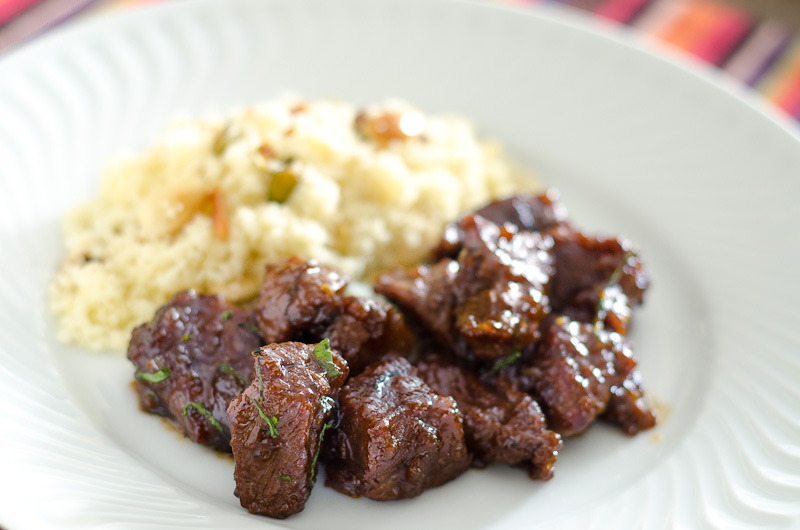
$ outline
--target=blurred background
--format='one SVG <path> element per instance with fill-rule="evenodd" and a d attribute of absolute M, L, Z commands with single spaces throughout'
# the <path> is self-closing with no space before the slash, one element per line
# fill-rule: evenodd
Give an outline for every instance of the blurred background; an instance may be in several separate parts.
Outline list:
<path fill-rule="evenodd" d="M 771 104 L 800 123 L 800 0 L 484 0 L 530 10 L 545 9 L 555 4 L 578 10 L 606 24 L 627 25 L 657 47 L 666 46 L 720 69 L 733 79 L 759 93 Z M 99 16 L 109 12 L 133 9 L 175 0 L 0 0 L 0 59 L 15 48 L 42 35 L 63 24 Z"/>

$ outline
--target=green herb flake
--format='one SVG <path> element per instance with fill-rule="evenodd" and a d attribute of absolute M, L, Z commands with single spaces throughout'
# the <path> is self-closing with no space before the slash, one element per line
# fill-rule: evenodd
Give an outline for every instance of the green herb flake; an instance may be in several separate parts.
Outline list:
<path fill-rule="evenodd" d="M 341 373 L 333 362 L 329 339 L 325 338 L 314 347 L 313 355 L 321 367 L 326 370 L 327 375 L 329 378 L 338 376 Z"/>
<path fill-rule="evenodd" d="M 140 371 L 136 371 L 135 378 L 147 383 L 154 384 L 160 383 L 167 379 L 170 376 L 171 372 L 168 368 L 164 367 L 152 373 Z"/>
<path fill-rule="evenodd" d="M 257 326 L 251 322 L 245 322 L 237 324 L 242 328 L 252 333 L 260 336 L 260 332 Z"/>
<path fill-rule="evenodd" d="M 285 475 L 279 475 L 279 478 L 284 481 L 287 482 L 294 482 L 295 479 L 293 477 Z"/>
<path fill-rule="evenodd" d="M 231 310 L 227 310 L 222 313 L 221 318 L 222 321 L 226 321 L 230 319 L 233 315 L 233 313 Z"/>
<path fill-rule="evenodd" d="M 317 449 L 311 463 L 310 473 L 308 483 L 309 489 L 315 485 L 316 478 L 317 462 L 321 449 L 323 440 L 325 433 L 329 428 L 333 427 L 333 423 L 324 423 L 319 436 Z"/>
<path fill-rule="evenodd" d="M 247 385 L 248 381 L 240 374 L 230 365 L 226 363 L 221 363 L 219 366 L 219 370 L 224 373 L 230 374 L 235 376 L 242 384 Z"/>
<path fill-rule="evenodd" d="M 521 350 L 519 347 L 515 347 L 510 354 L 506 357 L 498 360 L 494 363 L 493 368 L 494 371 L 498 371 L 504 368 L 512 365 L 520 359 L 521 355 Z"/>
<path fill-rule="evenodd" d="M 623 256 L 610 277 L 608 282 L 608 286 L 618 284 L 621 279 L 624 272 L 624 269 L 630 259 L 636 255 L 634 251 L 628 250 Z"/>
<path fill-rule="evenodd" d="M 255 365 L 256 377 L 259 382 L 259 389 L 258 400 L 255 400 L 249 396 L 246 397 L 253 403 L 262 419 L 266 422 L 271 437 L 276 438 L 279 434 L 277 426 L 278 420 L 276 416 L 269 417 L 262 408 L 263 404 L 263 375 L 261 371 L 261 363 L 256 361 Z M 262 348 L 253 353 L 254 356 L 259 357 L 264 348 Z"/>
<path fill-rule="evenodd" d="M 188 402 L 184 407 L 182 411 L 183 416 L 187 416 L 190 409 L 194 409 L 199 413 L 216 429 L 220 432 L 223 432 L 223 428 L 217 419 L 213 417 L 213 416 L 203 404 L 199 402 Z"/>
<path fill-rule="evenodd" d="M 272 416 L 268 421 L 268 426 L 270 433 L 271 438 L 276 438 L 279 434 L 277 426 L 278 424 L 278 420 L 276 416 Z"/>
<path fill-rule="evenodd" d="M 279 434 L 278 427 L 278 420 L 276 416 L 269 417 L 264 411 L 258 401 L 251 398 L 252 397 L 247 396 L 256 408 L 260 417 L 266 422 L 269 433 L 272 438 L 276 438 Z"/>
<path fill-rule="evenodd" d="M 189 334 L 185 334 L 180 337 L 181 342 L 185 343 L 191 340 L 191 336 Z"/>
<path fill-rule="evenodd" d="M 263 404 L 263 375 L 261 371 L 261 363 L 257 362 L 255 366 L 256 376 L 259 382 L 259 398 L 258 400 L 259 404 Z M 263 350 L 259 348 L 258 353 L 258 357 Z"/>

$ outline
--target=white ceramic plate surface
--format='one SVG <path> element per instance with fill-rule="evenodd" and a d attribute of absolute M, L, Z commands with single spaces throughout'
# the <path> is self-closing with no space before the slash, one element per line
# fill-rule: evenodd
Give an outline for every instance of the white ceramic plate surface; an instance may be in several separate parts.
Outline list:
<path fill-rule="evenodd" d="M 625 30 L 601 28 L 574 14 L 546 8 L 528 14 L 492 7 L 420 0 L 198 0 L 100 19 L 47 37 L 0 60 L 0 524 L 11 530 L 50 528 L 295 528 L 299 529 L 518 528 L 800 528 L 800 327 L 798 266 L 800 262 L 800 142 L 792 127 L 710 73 L 649 51 Z M 530 482 L 523 472 L 499 467 L 473 472 L 410 501 L 386 503 L 350 499 L 318 484 L 303 513 L 281 522 L 249 515 L 233 496 L 232 462 L 185 441 L 154 417 L 140 413 L 128 384 L 133 370 L 122 354 L 96 355 L 56 343 L 44 292 L 62 254 L 58 224 L 65 211 L 95 193 L 102 164 L 122 148 L 144 149 L 174 114 L 201 114 L 266 99 L 290 89 L 309 98 L 336 97 L 361 103 L 399 96 L 429 111 L 453 111 L 471 116 L 485 135 L 500 139 L 513 155 L 559 188 L 578 225 L 592 231 L 625 233 L 640 245 L 656 282 L 636 320 L 634 341 L 646 387 L 663 403 L 661 425 L 632 439 L 602 424 L 565 445 L 552 482 Z"/>

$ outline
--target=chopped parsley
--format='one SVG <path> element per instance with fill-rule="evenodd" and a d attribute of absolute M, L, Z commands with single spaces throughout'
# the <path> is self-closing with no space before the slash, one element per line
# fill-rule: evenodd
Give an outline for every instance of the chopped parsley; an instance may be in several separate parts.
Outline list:
<path fill-rule="evenodd" d="M 315 484 L 316 476 L 317 461 L 321 450 L 323 440 L 325 433 L 329 428 L 333 427 L 333 422 L 323 424 L 319 437 L 317 449 L 311 463 L 310 476 L 309 475 L 308 486 L 312 488 Z"/>
<path fill-rule="evenodd" d="M 137 371 L 135 374 L 136 379 L 138 379 L 144 382 L 154 384 L 160 383 L 167 379 L 170 376 L 171 372 L 168 368 L 165 367 L 160 369 L 155 372 L 149 373 L 150 372 Z"/>
<path fill-rule="evenodd" d="M 256 376 L 259 382 L 259 397 L 258 402 L 263 404 L 263 375 L 261 371 L 261 363 L 257 362 L 255 365 Z M 260 356 L 262 350 L 257 350 L 258 354 L 253 353 L 257 356 Z"/>
<path fill-rule="evenodd" d="M 510 354 L 506 357 L 498 360 L 494 363 L 493 368 L 494 371 L 498 371 L 504 368 L 512 365 L 520 359 L 521 355 L 521 350 L 519 347 L 515 347 Z"/>
<path fill-rule="evenodd" d="M 635 252 L 628 249 L 623 256 L 610 277 L 607 286 L 612 286 L 619 283 L 622 278 L 624 271 L 625 266 L 631 258 L 635 256 Z"/>
<path fill-rule="evenodd" d="M 276 438 L 279 434 L 278 427 L 277 429 L 278 420 L 276 416 L 269 417 L 264 411 L 258 401 L 253 399 L 248 396 L 248 399 L 253 403 L 262 419 L 266 422 L 269 433 L 272 438 Z"/>
<path fill-rule="evenodd" d="M 289 482 L 294 482 L 295 479 L 293 477 L 285 475 L 279 475 L 279 478 L 284 481 Z"/>
<path fill-rule="evenodd" d="M 227 310 L 222 313 L 221 318 L 222 321 L 226 321 L 230 319 L 232 317 L 233 313 L 231 310 Z"/>
<path fill-rule="evenodd" d="M 223 432 L 223 428 L 217 419 L 213 417 L 213 416 L 203 404 L 199 402 L 188 402 L 184 407 L 182 411 L 183 416 L 187 416 L 190 409 L 194 409 L 199 413 L 216 429 L 220 432 Z"/>
<path fill-rule="evenodd" d="M 278 420 L 276 416 L 269 417 L 263 410 L 263 375 L 261 371 L 261 362 L 255 362 L 256 377 L 259 382 L 259 390 L 258 399 L 256 400 L 247 395 L 247 398 L 253 403 L 262 419 L 266 422 L 271 437 L 276 438 L 279 433 L 277 426 Z M 254 355 L 259 356 L 261 351 L 262 350 L 257 350 Z"/>
<path fill-rule="evenodd" d="M 313 355 L 321 367 L 325 369 L 328 377 L 336 377 L 341 373 L 333 362 L 329 339 L 325 338 L 314 347 Z"/>
<path fill-rule="evenodd" d="M 224 373 L 230 374 L 235 376 L 242 384 L 247 385 L 248 381 L 240 374 L 230 365 L 226 363 L 221 363 L 219 366 L 219 370 Z"/>
<path fill-rule="evenodd" d="M 257 326 L 251 322 L 242 322 L 244 323 L 239 323 L 238 326 L 252 333 L 260 336 L 260 334 L 259 330 Z"/>
<path fill-rule="evenodd" d="M 180 337 L 181 342 L 185 343 L 191 340 L 191 336 L 189 334 L 185 334 Z"/>
<path fill-rule="evenodd" d="M 334 426 L 333 421 L 323 424 L 319 437 L 317 450 L 313 458 L 311 466 L 311 472 L 308 483 L 309 487 L 314 487 L 315 481 L 316 465 L 322 445 L 324 435 L 327 430 L 328 429 Z M 323 396 L 321 405 L 323 414 L 327 414 L 332 411 L 336 404 L 333 398 L 329 396 Z"/>

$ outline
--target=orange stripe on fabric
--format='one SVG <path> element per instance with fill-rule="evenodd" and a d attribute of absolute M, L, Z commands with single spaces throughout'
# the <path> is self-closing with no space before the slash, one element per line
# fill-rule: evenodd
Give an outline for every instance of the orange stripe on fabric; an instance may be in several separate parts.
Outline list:
<path fill-rule="evenodd" d="M 687 9 L 668 27 L 661 33 L 657 35 L 659 39 L 692 53 L 701 47 L 703 41 L 719 22 L 721 15 L 725 12 L 725 8 L 715 3 L 705 2 L 696 2 L 689 5 Z"/>

